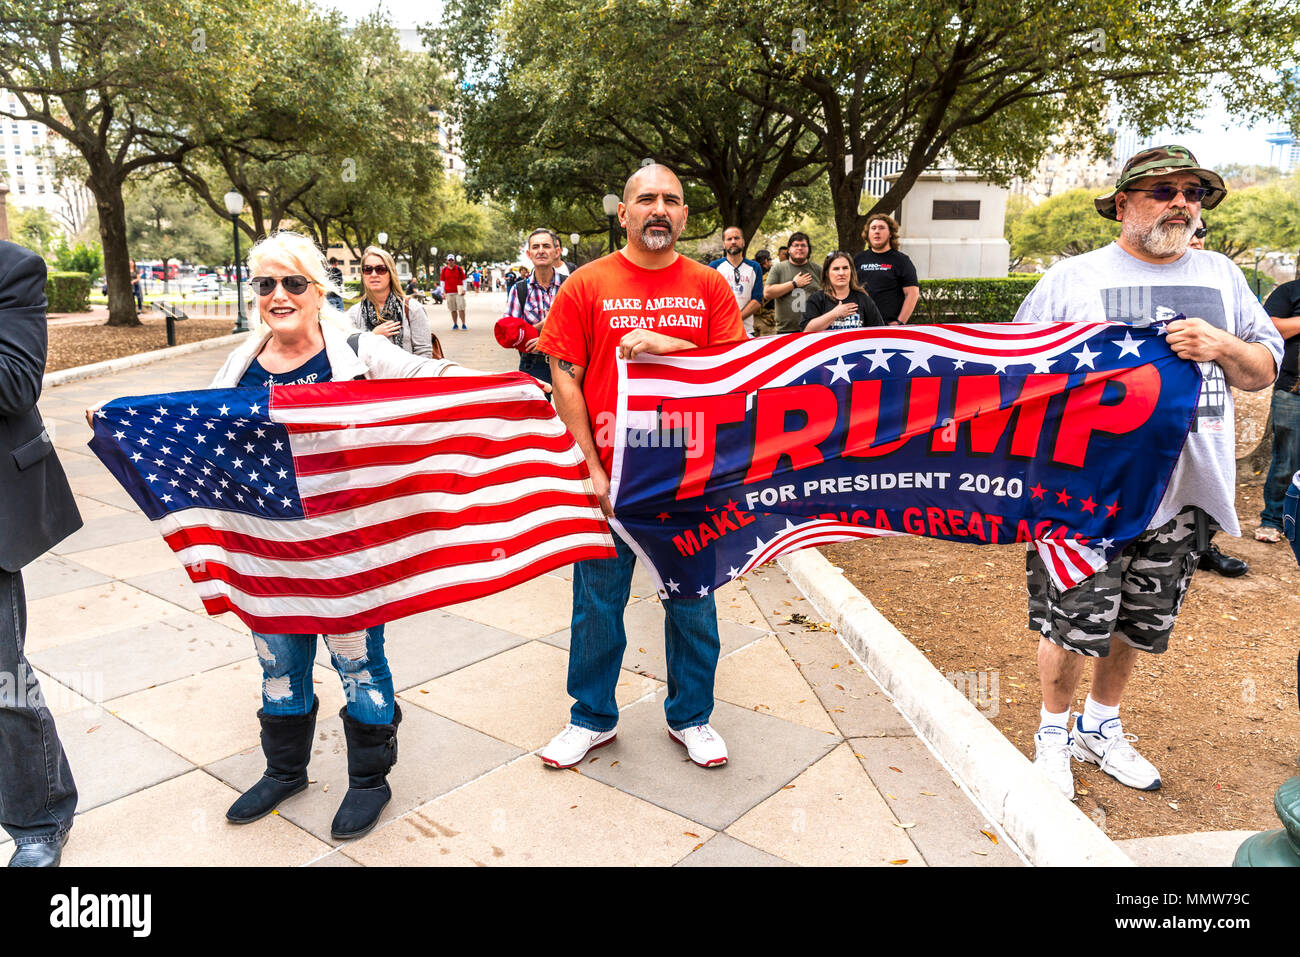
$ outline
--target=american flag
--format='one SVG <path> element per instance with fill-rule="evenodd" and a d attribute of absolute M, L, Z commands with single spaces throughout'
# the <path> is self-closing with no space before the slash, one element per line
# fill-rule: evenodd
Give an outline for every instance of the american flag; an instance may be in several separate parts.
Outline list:
<path fill-rule="evenodd" d="M 613 556 L 613 542 L 590 485 L 586 464 L 567 431 L 530 378 L 511 375 L 361 381 L 198 391 L 117 399 L 97 410 L 91 447 L 155 525 L 185 566 L 210 615 L 231 611 L 260 633 L 342 633 L 495 593 L 571 561 Z"/>
<path fill-rule="evenodd" d="M 973 474 L 1000 466 L 1003 483 L 1017 480 L 1017 496 L 966 495 L 965 507 L 995 514 L 1035 520 L 1054 518 L 1051 535 L 1032 538 L 1058 588 L 1072 588 L 1105 565 L 1154 512 L 1187 429 L 1200 380 L 1194 365 L 1175 358 L 1163 341 L 1163 325 L 1139 328 L 1113 323 L 1051 322 L 888 327 L 780 336 L 662 356 L 645 354 L 619 363 L 620 395 L 611 485 L 615 516 L 611 524 L 630 540 L 657 580 L 661 597 L 698 596 L 782 554 L 819 544 L 916 532 L 899 521 L 902 505 L 918 503 L 943 510 L 964 503 L 956 487 L 962 461 Z M 1164 385 L 1158 407 L 1140 440 L 1134 435 L 1108 464 L 1091 453 L 1087 470 L 1055 467 L 1044 453 L 1031 462 L 962 458 L 960 448 L 934 456 L 921 451 L 922 436 L 969 428 L 977 416 L 1007 416 L 1009 390 L 1021 389 L 1017 403 L 1055 400 L 1058 414 L 1066 390 L 1081 387 L 1086 375 L 1114 380 L 1113 394 L 1125 394 L 1125 374 L 1151 362 L 1159 362 Z M 787 481 L 799 490 L 796 500 L 756 504 L 745 495 L 758 487 L 744 478 L 757 451 L 750 441 L 782 444 L 798 432 L 758 436 L 754 402 L 761 391 L 820 384 L 838 396 L 819 420 L 825 463 L 802 468 L 787 457 L 778 475 L 763 484 Z M 699 404 L 727 394 L 744 396 L 745 419 L 729 418 L 716 432 L 717 444 L 708 483 L 690 486 L 692 455 L 677 458 L 667 439 L 664 411 L 677 399 Z M 880 433 L 874 445 L 897 449 L 865 461 L 835 459 L 843 445 L 848 389 L 864 382 L 878 387 Z M 950 469 L 954 486 L 903 495 L 875 485 L 850 492 L 801 494 L 805 478 L 837 478 L 878 469 L 919 473 Z M 956 381 L 967 375 L 1001 380 L 1001 399 L 989 407 L 951 408 Z M 925 406 L 908 382 L 924 378 L 933 387 L 934 409 L 912 414 Z M 876 524 L 882 508 L 889 525 Z M 938 412 L 940 394 L 950 403 Z"/>

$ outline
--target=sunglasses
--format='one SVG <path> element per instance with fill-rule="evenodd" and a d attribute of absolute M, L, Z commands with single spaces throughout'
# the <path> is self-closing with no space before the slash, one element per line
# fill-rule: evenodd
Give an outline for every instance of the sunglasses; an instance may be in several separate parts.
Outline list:
<path fill-rule="evenodd" d="M 1205 238 L 1208 232 L 1208 227 L 1203 226 L 1196 229 L 1193 234 L 1194 238 L 1203 239 Z"/>
<path fill-rule="evenodd" d="M 1157 202 L 1168 202 L 1172 200 L 1180 193 L 1191 203 L 1200 203 L 1209 195 L 1217 193 L 1217 189 L 1201 185 L 1180 188 L 1167 184 L 1162 184 L 1150 189 L 1129 188 L 1125 191 L 1132 191 L 1150 193 Z"/>
<path fill-rule="evenodd" d="M 366 275 L 374 274 L 381 275 L 386 275 L 388 272 L 388 267 L 383 264 L 366 264 L 361 267 L 362 273 Z"/>
<path fill-rule="evenodd" d="M 310 280 L 301 275 L 290 275 L 282 277 L 272 277 L 260 276 L 251 278 L 250 283 L 259 296 L 268 296 L 272 294 L 278 284 L 283 286 L 286 292 L 292 295 L 298 295 L 304 293 L 311 284 Z"/>

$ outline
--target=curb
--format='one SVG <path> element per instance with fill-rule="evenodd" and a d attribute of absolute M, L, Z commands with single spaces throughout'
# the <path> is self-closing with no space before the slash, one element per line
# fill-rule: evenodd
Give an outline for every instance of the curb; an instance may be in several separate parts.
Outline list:
<path fill-rule="evenodd" d="M 1034 866 L 1134 866 L 1132 862 L 1095 824 L 1032 767 L 1032 763 L 998 732 L 954 686 L 816 549 L 807 549 L 778 559 L 783 568 L 878 681 L 927 742 L 967 786 Z"/>
<path fill-rule="evenodd" d="M 206 339 L 195 342 L 52 372 L 44 375 L 42 390 L 71 382 L 114 373 L 191 353 L 232 346 L 242 341 L 248 333 L 240 333 Z"/>

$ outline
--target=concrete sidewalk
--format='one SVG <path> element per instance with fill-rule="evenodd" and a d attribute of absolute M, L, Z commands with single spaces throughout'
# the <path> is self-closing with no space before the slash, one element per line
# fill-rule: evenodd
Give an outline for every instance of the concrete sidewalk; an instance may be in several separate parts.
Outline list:
<path fill-rule="evenodd" d="M 46 390 L 41 406 L 87 525 L 25 570 L 29 615 L 27 650 L 53 710 L 81 793 L 79 815 L 63 858 L 67 865 L 639 864 L 644 865 L 1018 865 L 1022 862 L 969 798 L 781 571 L 773 565 L 717 591 L 722 643 L 713 723 L 728 742 L 732 760 L 724 769 L 697 769 L 664 731 L 663 608 L 640 572 L 626 614 L 630 639 L 617 692 L 622 712 L 618 740 L 570 772 L 546 769 L 534 754 L 564 723 L 570 702 L 565 690 L 571 575 L 565 568 L 488 598 L 394 622 L 387 629 L 387 650 L 404 711 L 399 762 L 390 779 L 395 794 L 378 828 L 361 840 L 339 844 L 329 837 L 329 823 L 347 785 L 339 682 L 321 643 L 315 685 L 322 702 L 309 791 L 287 801 L 280 813 L 241 828 L 226 824 L 224 810 L 263 770 L 256 717 L 261 673 L 247 628 L 232 616 L 208 618 L 176 557 L 88 450 L 83 408 L 107 398 L 205 387 L 225 355 L 212 350 Z M 452 332 L 445 307 L 428 307 L 448 356 L 491 372 L 515 368 L 515 354 L 498 348 L 490 331 L 506 300 L 500 293 L 469 296 L 470 332 Z"/>

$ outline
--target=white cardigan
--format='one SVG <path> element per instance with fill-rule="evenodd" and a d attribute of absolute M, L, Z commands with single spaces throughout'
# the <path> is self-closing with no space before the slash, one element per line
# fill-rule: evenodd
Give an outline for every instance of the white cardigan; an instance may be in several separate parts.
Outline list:
<path fill-rule="evenodd" d="M 320 326 L 333 380 L 337 381 L 361 378 L 439 377 L 453 368 L 459 369 L 459 364 L 450 360 L 425 358 L 414 355 L 391 343 L 387 338 L 368 332 L 360 333 L 357 352 L 347 343 L 350 335 L 324 321 Z M 270 327 L 263 325 L 231 353 L 212 381 L 210 388 L 228 388 L 236 386 L 272 334 Z"/>

